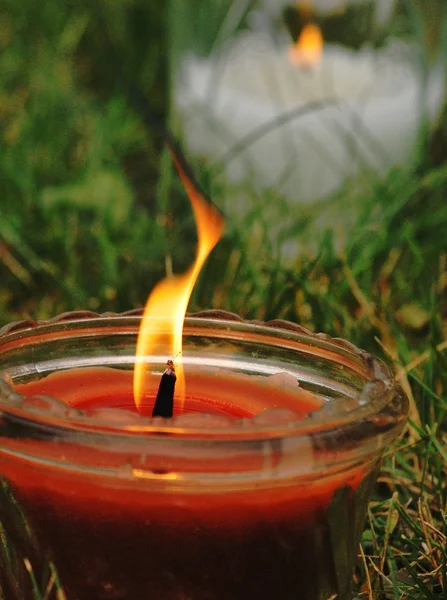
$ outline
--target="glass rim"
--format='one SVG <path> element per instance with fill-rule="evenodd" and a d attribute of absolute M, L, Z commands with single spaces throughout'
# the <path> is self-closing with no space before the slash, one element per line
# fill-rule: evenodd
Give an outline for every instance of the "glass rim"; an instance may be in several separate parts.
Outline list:
<path fill-rule="evenodd" d="M 201 438 L 212 437 L 213 441 L 233 439 L 243 440 L 266 439 L 314 434 L 350 429 L 360 422 L 374 421 L 376 425 L 381 423 L 388 432 L 387 439 L 394 439 L 404 423 L 396 423 L 388 414 L 391 404 L 393 414 L 406 414 L 406 398 L 387 364 L 348 341 L 321 333 L 314 333 L 307 329 L 288 321 L 276 320 L 266 322 L 245 320 L 235 314 L 219 310 L 208 310 L 187 315 L 184 325 L 184 333 L 188 328 L 205 328 L 210 334 L 237 333 L 251 334 L 269 339 L 272 346 L 283 347 L 298 345 L 317 356 L 320 351 L 331 354 L 336 363 L 339 359 L 365 377 L 365 385 L 359 396 L 356 406 L 347 410 L 345 406 L 333 407 L 329 415 L 319 411 L 314 412 L 311 419 L 300 419 L 281 425 L 251 423 L 250 427 L 245 426 L 247 419 L 238 419 L 226 427 L 212 427 L 177 424 L 175 420 L 162 422 L 142 416 L 140 423 L 113 425 L 97 418 L 87 425 L 83 411 L 70 409 L 69 418 L 52 418 L 52 425 L 66 429 L 107 434 L 132 435 L 169 434 L 178 438 Z M 11 323 L 0 329 L 0 359 L 6 345 L 24 341 L 28 337 L 56 332 L 68 334 L 72 331 L 99 329 L 116 324 L 122 326 L 128 324 L 135 333 L 135 326 L 142 318 L 142 310 L 138 309 L 120 313 L 97 313 L 89 311 L 77 311 L 64 313 L 45 321 L 26 320 Z M 45 420 L 45 416 L 20 406 L 26 397 L 15 391 L 2 371 L 0 361 L 0 410 L 40 423 Z M 273 337 L 277 343 L 271 342 Z"/>

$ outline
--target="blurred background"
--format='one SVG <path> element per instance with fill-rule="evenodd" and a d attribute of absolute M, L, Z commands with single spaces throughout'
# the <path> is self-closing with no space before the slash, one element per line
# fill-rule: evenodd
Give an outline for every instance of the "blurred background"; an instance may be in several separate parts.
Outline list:
<path fill-rule="evenodd" d="M 190 205 L 160 136 L 146 123 L 147 113 L 173 128 L 202 187 L 227 216 L 226 234 L 204 267 L 189 309 L 216 307 L 234 311 L 249 319 L 285 318 L 342 337 L 382 354 L 374 336 L 405 362 L 416 352 L 445 339 L 447 270 L 447 131 L 445 63 L 447 51 L 447 8 L 443 0 L 320 1 L 295 3 L 279 0 L 172 0 L 162 3 L 133 0 L 19 2 L 3 0 L 0 18 L 0 210 L 0 323 L 26 317 L 45 319 L 67 310 L 120 311 L 141 306 L 155 283 L 167 274 L 184 270 L 194 258 L 196 235 Z"/>

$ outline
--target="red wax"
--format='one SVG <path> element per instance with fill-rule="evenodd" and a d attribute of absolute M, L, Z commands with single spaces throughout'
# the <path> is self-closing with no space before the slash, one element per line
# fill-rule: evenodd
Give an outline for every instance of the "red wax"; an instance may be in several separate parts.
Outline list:
<path fill-rule="evenodd" d="M 321 407 L 322 402 L 319 397 L 287 382 L 280 386 L 275 378 L 250 377 L 249 382 L 246 377 L 235 374 L 224 378 L 218 374 L 200 372 L 187 375 L 188 394 L 184 405 L 175 404 L 174 416 L 186 412 L 202 412 L 210 414 L 221 414 L 239 418 L 250 417 L 266 409 L 279 408 L 289 408 L 300 418 Z M 133 371 L 102 367 L 90 367 L 56 372 L 40 380 L 15 387 L 15 390 L 28 396 L 44 395 L 59 399 L 74 407 L 83 408 L 115 407 L 136 411 L 132 394 L 133 378 Z M 152 389 L 142 408 L 142 413 L 151 414 L 160 377 L 153 376 L 150 381 Z"/>
<path fill-rule="evenodd" d="M 260 468 L 257 480 L 252 477 L 225 491 L 202 484 L 192 489 L 179 485 L 153 486 L 144 477 L 138 482 L 50 466 L 43 462 L 34 464 L 16 457 L 10 460 L 1 453 L 0 472 L 9 483 L 17 502 L 22 506 L 32 532 L 27 540 L 18 532 L 16 506 L 5 492 L 0 500 L 0 520 L 10 524 L 11 543 L 21 549 L 33 564 L 39 577 L 45 578 L 45 560 L 54 562 L 69 600 L 325 600 L 338 592 L 341 600 L 348 597 L 349 567 L 354 559 L 366 502 L 364 490 L 361 500 L 356 492 L 361 482 L 369 484 L 374 478 L 371 467 L 358 467 L 329 476 L 314 478 L 311 474 L 264 478 L 261 466 L 265 456 L 259 456 Z M 257 380 L 249 384 L 236 376 L 226 380 L 200 373 L 190 379 L 192 391 L 182 410 L 244 417 L 256 414 L 264 408 L 293 406 L 298 419 L 319 407 L 320 401 L 310 393 L 283 388 L 276 389 Z M 57 397 L 73 407 L 132 407 L 132 373 L 114 369 L 92 368 L 64 371 L 18 388 L 24 395 Z M 12 599 L 28 600 L 33 598 L 30 586 L 23 582 L 16 584 L 0 574 L 0 580 Z M 83 453 L 98 454 L 99 467 L 116 467 L 113 451 L 105 458 L 94 445 L 79 448 L 78 462 L 83 463 Z M 222 474 L 243 471 L 243 464 L 233 464 L 230 453 Z M 55 437 L 46 451 L 61 456 L 65 449 Z M 43 441 L 26 440 L 27 448 L 41 452 Z M 337 563 L 342 553 L 348 575 L 341 576 Z M 341 541 L 333 526 L 337 520 L 345 541 Z M 313 460 L 310 447 L 304 461 Z M 20 595 L 13 595 L 14 585 L 20 587 Z M 74 438 L 69 447 L 71 453 L 77 442 Z M 153 396 L 147 403 L 148 410 L 153 404 Z"/>

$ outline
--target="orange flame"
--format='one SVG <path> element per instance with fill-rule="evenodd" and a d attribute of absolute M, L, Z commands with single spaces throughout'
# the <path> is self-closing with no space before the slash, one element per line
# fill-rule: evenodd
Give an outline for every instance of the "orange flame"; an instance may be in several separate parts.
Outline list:
<path fill-rule="evenodd" d="M 319 63 L 322 57 L 324 41 L 322 33 L 319 27 L 315 24 L 310 23 L 305 26 L 295 44 L 290 47 L 288 53 L 289 61 L 296 66 L 310 68 Z"/>
<path fill-rule="evenodd" d="M 176 397 L 182 404 L 185 396 L 185 379 L 181 356 L 183 323 L 189 300 L 197 278 L 206 259 L 223 234 L 224 220 L 218 209 L 208 202 L 194 185 L 174 156 L 174 161 L 186 190 L 192 206 L 197 227 L 198 245 L 195 261 L 188 271 L 183 274 L 167 278 L 158 283 L 147 300 L 138 336 L 133 384 L 134 390 L 134 399 L 137 409 L 140 410 L 145 392 L 147 380 L 147 363 L 144 359 L 159 348 L 171 358 L 178 356 L 176 360 Z"/>

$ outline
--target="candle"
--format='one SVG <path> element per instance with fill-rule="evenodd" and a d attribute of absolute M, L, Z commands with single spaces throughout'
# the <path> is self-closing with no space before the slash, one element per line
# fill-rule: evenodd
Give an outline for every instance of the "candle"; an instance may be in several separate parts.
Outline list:
<path fill-rule="evenodd" d="M 321 58 L 311 61 L 302 47 L 299 53 L 291 51 L 290 35 L 257 28 L 240 32 L 213 47 L 213 51 L 203 56 L 188 53 L 188 47 L 179 53 L 173 92 L 174 109 L 189 154 L 203 158 L 210 164 L 212 181 L 224 187 L 225 210 L 235 217 L 254 208 L 262 190 L 272 190 L 276 201 L 283 198 L 286 206 L 313 201 L 335 192 L 348 180 L 356 180 L 371 171 L 382 177 L 394 165 L 409 163 L 424 118 L 433 123 L 439 114 L 445 95 L 445 65 L 434 64 L 424 74 L 421 64 L 421 52 L 415 45 L 392 38 L 383 48 L 376 49 L 366 46 L 356 51 L 334 44 L 325 43 Z M 283 213 L 278 213 L 277 220 L 284 219 Z M 277 3 L 265 3 L 276 9 Z M 218 178 L 223 170 L 224 179 Z"/>
<path fill-rule="evenodd" d="M 1 430 L 0 459 L 1 494 L 0 516 L 10 555 L 0 554 L 0 587 L 7 598 L 33 599 L 31 572 L 44 590 L 51 578 L 59 582 L 67 600 L 111 598 L 192 599 L 287 599 L 326 600 L 338 593 L 341 600 L 349 597 L 350 579 L 368 498 L 383 448 L 402 428 L 407 411 L 406 401 L 383 364 L 345 342 L 311 334 L 296 326 L 279 322 L 270 326 L 242 322 L 233 315 L 207 315 L 187 318 L 184 331 L 183 364 L 187 383 L 184 404 L 175 406 L 174 419 L 150 419 L 159 380 L 165 368 L 165 356 L 154 354 L 148 357 L 149 386 L 137 413 L 132 388 L 135 344 L 141 316 L 64 316 L 49 323 L 23 325 L 0 332 L 0 362 L 4 373 L 0 391 Z"/>

